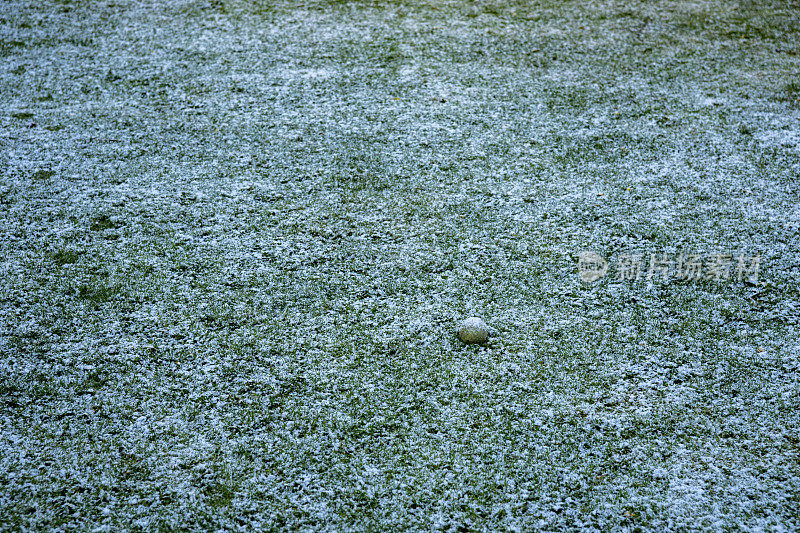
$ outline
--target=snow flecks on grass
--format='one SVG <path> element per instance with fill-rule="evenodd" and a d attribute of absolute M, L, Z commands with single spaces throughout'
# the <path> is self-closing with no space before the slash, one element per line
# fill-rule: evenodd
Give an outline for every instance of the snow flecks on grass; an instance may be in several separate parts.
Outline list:
<path fill-rule="evenodd" d="M 0 9 L 0 146 L 0 528 L 480 530 L 730 528 L 797 529 L 798 457 L 798 273 L 796 16 L 784 4 L 642 3 L 634 5 L 562 3 L 356 2 L 170 1 L 157 2 L 6 4 Z M 575 267 L 582 250 L 593 250 L 612 263 L 625 254 L 761 254 L 760 280 L 620 280 L 613 271 L 595 283 L 580 282 Z M 464 346 L 454 335 L 459 320 L 481 316 L 492 330 L 485 346 Z"/>

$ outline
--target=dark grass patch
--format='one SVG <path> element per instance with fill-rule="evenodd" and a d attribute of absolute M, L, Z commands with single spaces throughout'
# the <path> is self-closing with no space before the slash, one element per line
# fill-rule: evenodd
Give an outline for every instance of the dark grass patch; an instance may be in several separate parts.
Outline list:
<path fill-rule="evenodd" d="M 11 115 L 14 119 L 23 120 L 28 120 L 34 117 L 34 113 L 30 112 L 21 111 L 19 112 L 12 112 Z"/>
<path fill-rule="evenodd" d="M 121 287 L 117 285 L 106 285 L 105 283 L 97 284 L 88 284 L 82 283 L 69 292 L 75 294 L 78 298 L 95 304 L 104 304 L 115 300 L 122 299 L 127 295 L 126 291 Z"/>
<path fill-rule="evenodd" d="M 78 250 L 68 249 L 59 250 L 52 254 L 52 259 L 54 263 L 58 266 L 63 266 L 67 264 L 71 264 L 77 262 L 83 254 L 84 252 Z"/>
<path fill-rule="evenodd" d="M 90 231 L 103 231 L 109 229 L 114 229 L 119 227 L 119 223 L 110 219 L 107 215 L 100 215 L 92 220 L 90 226 Z"/>
<path fill-rule="evenodd" d="M 794 108 L 800 108 L 800 80 L 791 80 L 783 85 L 781 89 L 775 96 L 776 100 L 787 103 L 790 106 Z"/>
<path fill-rule="evenodd" d="M 43 170 L 35 171 L 31 177 L 35 180 L 46 180 L 51 178 L 56 175 L 56 172 L 51 170 Z"/>
<path fill-rule="evenodd" d="M 13 54 L 18 52 L 18 50 L 27 46 L 27 44 L 25 41 L 9 39 L 0 38 L 0 57 L 7 57 Z"/>
<path fill-rule="evenodd" d="M 208 484 L 203 487 L 203 493 L 208 504 L 214 507 L 229 507 L 236 493 L 234 489 L 225 483 L 217 481 Z"/>

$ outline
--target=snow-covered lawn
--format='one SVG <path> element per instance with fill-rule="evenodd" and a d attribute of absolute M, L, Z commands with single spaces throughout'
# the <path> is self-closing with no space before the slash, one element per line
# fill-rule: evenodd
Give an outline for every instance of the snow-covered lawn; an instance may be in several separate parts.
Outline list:
<path fill-rule="evenodd" d="M 210 0 L 6 1 L 0 8 L 0 530 L 445 530 L 797 530 L 800 526 L 800 5 L 789 1 L 709 2 Z M 482 316 L 492 333 L 487 344 L 463 345 L 455 335 L 461 319 Z M 698 254 L 702 280 L 678 276 L 674 264 L 648 279 L 648 269 Z M 589 283 L 579 277 L 579 260 L 589 256 L 608 262 L 608 273 Z M 759 259 L 759 270 L 737 271 L 738 257 Z M 641 256 L 638 280 L 629 259 Z M 719 255 L 727 269 L 710 270 Z"/>

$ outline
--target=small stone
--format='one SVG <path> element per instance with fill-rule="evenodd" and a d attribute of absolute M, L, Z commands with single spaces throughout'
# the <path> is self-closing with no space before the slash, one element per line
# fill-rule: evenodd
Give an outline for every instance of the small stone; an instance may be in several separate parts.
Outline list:
<path fill-rule="evenodd" d="M 475 317 L 469 317 L 462 321 L 458 330 L 458 336 L 461 341 L 467 344 L 479 344 L 487 341 L 489 333 L 487 325 L 481 318 Z"/>

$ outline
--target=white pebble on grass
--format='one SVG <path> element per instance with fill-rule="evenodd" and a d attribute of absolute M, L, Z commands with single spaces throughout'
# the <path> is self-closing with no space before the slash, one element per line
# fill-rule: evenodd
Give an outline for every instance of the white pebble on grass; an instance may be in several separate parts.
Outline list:
<path fill-rule="evenodd" d="M 462 321 L 458 330 L 458 336 L 461 341 L 467 344 L 479 344 L 487 341 L 489 333 L 486 323 L 480 317 L 469 317 Z"/>

